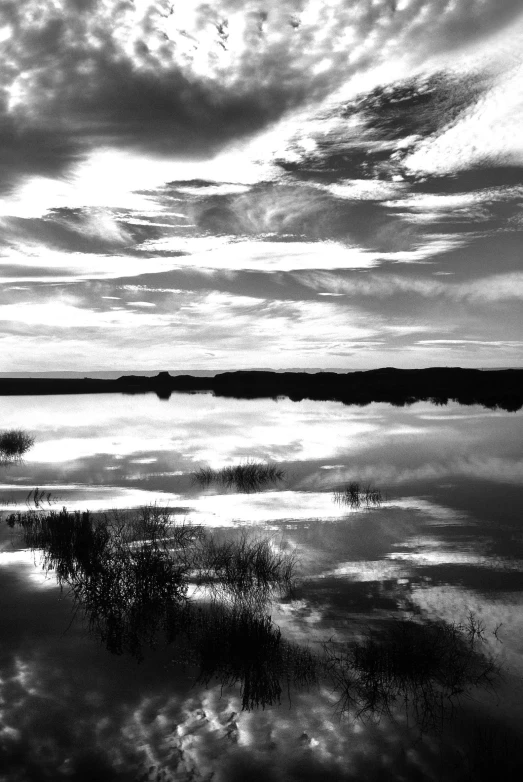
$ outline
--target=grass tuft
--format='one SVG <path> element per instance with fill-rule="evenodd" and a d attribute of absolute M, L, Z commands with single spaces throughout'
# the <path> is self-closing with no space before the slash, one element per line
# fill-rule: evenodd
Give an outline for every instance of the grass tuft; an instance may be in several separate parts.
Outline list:
<path fill-rule="evenodd" d="M 193 473 L 193 483 L 205 488 L 214 483 L 225 488 L 247 493 L 258 491 L 268 485 L 282 481 L 285 476 L 285 471 L 275 464 L 251 460 L 235 466 L 229 466 L 215 470 L 209 467 L 203 467 Z"/>
<path fill-rule="evenodd" d="M 266 603 L 272 594 L 276 591 L 283 595 L 292 593 L 294 585 L 296 560 L 294 554 L 287 553 L 273 544 L 271 540 L 264 538 L 250 539 L 243 533 L 236 539 L 218 542 L 214 537 L 209 535 L 204 539 L 199 551 L 195 553 L 194 564 L 197 569 L 196 581 L 197 585 L 206 587 L 213 593 L 223 599 L 230 598 L 234 601 L 248 601 L 254 604 Z"/>
<path fill-rule="evenodd" d="M 365 486 L 361 486 L 358 482 L 351 482 L 344 490 L 333 492 L 333 498 L 336 503 L 346 505 L 354 509 L 364 506 L 368 508 L 373 507 L 379 507 L 382 502 L 382 498 L 381 491 L 373 487 L 369 484 Z"/>

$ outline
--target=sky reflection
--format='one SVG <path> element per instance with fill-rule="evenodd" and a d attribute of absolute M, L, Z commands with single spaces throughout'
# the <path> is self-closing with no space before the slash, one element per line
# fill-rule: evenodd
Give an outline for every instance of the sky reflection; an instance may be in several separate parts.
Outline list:
<path fill-rule="evenodd" d="M 22 465 L 10 467 L 5 477 L 12 483 L 43 484 L 69 482 L 118 486 L 120 481 L 141 488 L 174 493 L 188 488 L 182 480 L 200 466 L 218 468 L 252 458 L 284 463 L 288 477 L 283 488 L 326 491 L 351 478 L 378 483 L 382 487 L 460 476 L 523 484 L 523 465 L 520 450 L 521 413 L 490 412 L 474 406 L 463 414 L 457 404 L 439 408 L 421 402 L 406 408 L 394 408 L 384 404 L 372 404 L 362 408 L 351 408 L 335 402 L 318 403 L 311 401 L 229 400 L 206 394 L 191 395 L 175 394 L 166 402 L 151 396 L 90 396 L 2 398 L 2 424 L 7 427 L 21 426 L 35 433 L 36 442 Z"/>
<path fill-rule="evenodd" d="M 444 737 L 444 751 L 430 734 L 414 744 L 414 731 L 399 713 L 378 725 L 338 720 L 334 695 L 320 689 L 292 696 L 292 711 L 286 703 L 259 713 L 243 713 L 236 690 L 190 689 L 192 665 L 182 670 L 172 663 L 173 650 L 162 647 L 148 654 L 138 670 L 132 660 L 111 656 L 87 634 L 81 620 L 71 624 L 71 603 L 56 585 L 52 572 L 45 578 L 36 559 L 2 523 L 0 533 L 0 605 L 4 627 L 0 674 L 0 692 L 5 702 L 0 754 L 22 780 L 38 766 L 42 781 L 73 773 L 77 779 L 153 779 L 162 768 L 172 780 L 205 780 L 213 770 L 217 779 L 312 780 L 379 779 L 453 778 L 451 746 L 463 751 L 486 714 L 490 731 L 518 741 L 523 733 L 523 713 L 516 692 L 523 675 L 522 627 L 523 563 L 521 441 L 523 414 L 417 403 L 401 409 L 379 403 L 356 409 L 332 402 L 218 399 L 210 395 L 174 395 L 166 402 L 151 396 L 2 398 L 2 426 L 29 430 L 37 441 L 22 463 L 4 467 L 0 489 L 3 515 L 32 505 L 28 495 L 37 486 L 52 494 L 44 509 L 96 509 L 139 506 L 152 502 L 172 506 L 177 518 L 216 528 L 225 536 L 241 525 L 251 535 L 263 530 L 297 555 L 300 576 L 294 600 L 274 603 L 273 618 L 287 639 L 316 648 L 328 637 L 344 641 L 405 615 L 464 621 L 471 610 L 484 622 L 488 649 L 506 665 L 506 680 L 497 696 L 475 693 L 474 707 L 466 706 L 454 734 Z M 203 491 L 191 481 L 198 467 L 234 465 L 248 459 L 273 460 L 286 471 L 280 488 L 248 494 L 211 486 Z M 380 488 L 384 499 L 380 507 L 352 508 L 335 503 L 332 493 L 354 479 Z"/>

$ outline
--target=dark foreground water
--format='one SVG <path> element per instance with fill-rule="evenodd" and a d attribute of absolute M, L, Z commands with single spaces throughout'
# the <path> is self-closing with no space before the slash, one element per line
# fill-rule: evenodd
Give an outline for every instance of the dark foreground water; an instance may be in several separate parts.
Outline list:
<path fill-rule="evenodd" d="M 308 688 L 284 689 L 280 703 L 243 712 L 239 684 L 224 687 L 218 682 L 195 686 L 198 669 L 172 645 L 161 643 L 140 662 L 128 654 L 114 655 L 89 629 L 66 589 L 61 591 L 52 572 L 43 573 L 39 554 L 25 547 L 19 533 L 2 522 L 0 529 L 0 780 L 232 780 L 434 780 L 521 779 L 520 749 L 523 743 L 523 414 L 452 405 L 438 407 L 423 402 L 401 409 L 378 403 L 360 408 L 333 403 L 219 399 L 207 394 L 174 395 L 166 402 L 151 396 L 18 397 L 0 400 L 1 429 L 22 428 L 34 434 L 35 444 L 22 463 L 1 468 L 0 505 L 4 519 L 16 510 L 103 509 L 136 507 L 155 503 L 172 507 L 176 518 L 234 537 L 238 527 L 266 535 L 298 556 L 298 585 L 293 598 L 275 599 L 269 611 L 283 638 L 317 653 L 326 641 L 337 643 L 359 639 L 404 617 L 467 625 L 471 612 L 484 631 L 481 649 L 502 667 L 495 688 L 476 687 L 457 695 L 447 718 L 420 726 L 414 710 L 397 701 L 383 717 L 350 707 L 341 715 L 339 692 L 326 680 Z M 284 479 L 256 494 L 194 484 L 192 474 L 202 466 L 217 469 L 250 459 L 274 461 L 286 471 Z M 336 504 L 333 493 L 353 482 L 381 489 L 381 505 Z"/>

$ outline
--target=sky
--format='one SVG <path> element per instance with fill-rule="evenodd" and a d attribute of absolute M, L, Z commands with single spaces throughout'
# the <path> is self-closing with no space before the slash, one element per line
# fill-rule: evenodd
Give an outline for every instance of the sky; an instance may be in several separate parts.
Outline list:
<path fill-rule="evenodd" d="M 523 101 L 523 8 L 520 0 L 221 0 L 175 3 L 159 0 L 4 0 L 0 7 L 0 363 L 2 372 L 199 370 L 313 368 L 346 371 L 379 367 L 470 366 L 490 368 L 522 365 Z"/>

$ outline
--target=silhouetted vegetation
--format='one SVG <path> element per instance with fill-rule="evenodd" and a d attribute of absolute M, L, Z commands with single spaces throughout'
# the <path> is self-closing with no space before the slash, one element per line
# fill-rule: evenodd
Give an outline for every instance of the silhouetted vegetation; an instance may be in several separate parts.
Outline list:
<path fill-rule="evenodd" d="M 244 711 L 279 703 L 284 692 L 290 696 L 291 688 L 327 684 L 339 697 L 339 711 L 357 718 L 391 716 L 399 706 L 414 715 L 421 729 L 434 728 L 451 714 L 456 703 L 476 686 L 493 686 L 498 671 L 492 659 L 482 652 L 483 626 L 471 616 L 467 625 L 415 620 L 394 621 L 380 631 L 369 632 L 351 643 L 327 642 L 316 651 L 285 639 L 269 613 L 273 595 L 291 596 L 295 577 L 296 558 L 267 539 L 249 538 L 244 531 L 231 540 L 221 540 L 201 527 L 175 521 L 169 509 L 153 506 L 130 512 L 94 515 L 88 512 L 39 511 L 11 514 L 6 523 L 21 529 L 25 543 L 35 550 L 41 550 L 43 568 L 56 573 L 58 583 L 69 590 L 76 609 L 82 611 L 90 629 L 114 654 L 128 653 L 141 660 L 145 647 L 154 647 L 160 638 L 172 645 L 175 659 L 197 666 L 196 682 L 207 686 L 214 680 L 225 686 L 239 685 Z"/>
<path fill-rule="evenodd" d="M 194 576 L 196 585 L 205 587 L 216 597 L 235 601 L 265 604 L 270 595 L 276 590 L 281 594 L 290 594 L 293 588 L 296 560 L 294 555 L 274 546 L 268 538 L 249 539 L 243 532 L 237 539 L 218 542 L 210 535 L 205 536 L 203 544 L 193 551 Z"/>
<path fill-rule="evenodd" d="M 223 372 L 213 377 L 195 377 L 188 375 L 171 376 L 165 371 L 155 377 L 123 376 L 115 380 L 81 379 L 30 379 L 8 378 L 0 379 L 0 395 L 98 393 L 121 393 L 136 394 L 152 392 L 167 400 L 172 392 L 213 391 L 216 395 L 239 398 L 275 398 L 285 396 L 296 402 L 303 399 L 340 401 L 345 404 L 364 405 L 374 402 L 386 402 L 401 406 L 423 400 L 446 405 L 450 399 L 464 405 L 479 404 L 489 408 L 500 408 L 510 411 L 519 410 L 523 405 L 523 369 L 487 370 L 436 367 L 425 369 L 406 369 L 384 368 L 375 370 L 344 373 L 322 372 L 313 373 L 256 371 Z"/>
<path fill-rule="evenodd" d="M 364 505 L 368 508 L 372 506 L 376 507 L 381 505 L 382 497 L 380 490 L 373 487 L 369 484 L 363 487 L 357 482 L 352 482 L 344 489 L 333 493 L 333 500 L 339 504 L 347 505 L 353 509 L 357 509 Z"/>
<path fill-rule="evenodd" d="M 248 461 L 235 466 L 229 466 L 216 470 L 209 467 L 202 467 L 193 474 L 193 482 L 202 487 L 207 487 L 213 483 L 228 489 L 235 489 L 240 492 L 248 493 L 258 491 L 266 486 L 283 480 L 286 471 L 276 465 L 264 462 Z"/>
<path fill-rule="evenodd" d="M 352 712 L 358 717 L 392 716 L 394 708 L 401 704 L 412 714 L 421 730 L 434 729 L 450 716 L 461 697 L 467 695 L 472 688 L 482 686 L 493 687 L 499 676 L 499 671 L 492 658 L 484 654 L 482 648 L 484 626 L 470 614 L 468 623 L 462 624 L 431 620 L 396 620 L 380 631 L 370 631 L 361 639 L 347 644 L 325 643 L 327 664 L 335 689 L 340 695 L 338 706 L 341 713 Z"/>
<path fill-rule="evenodd" d="M 272 592 L 288 593 L 291 589 L 294 577 L 294 558 L 266 540 L 249 540 L 242 534 L 238 540 L 219 544 L 201 527 L 173 521 L 168 509 L 150 505 L 133 514 L 114 511 L 111 515 L 94 515 L 88 512 L 51 511 L 44 514 L 35 510 L 10 515 L 7 519 L 9 526 L 21 528 L 25 543 L 32 548 L 42 550 L 42 565 L 47 572 L 54 571 L 61 587 L 67 587 L 87 618 L 90 627 L 113 653 L 127 652 L 141 658 L 143 646 L 154 646 L 159 635 L 172 630 L 171 624 L 191 625 L 192 621 L 187 593 L 191 584 L 213 596 L 215 601 L 241 602 L 253 611 L 263 611 Z"/>
<path fill-rule="evenodd" d="M 26 500 L 26 505 L 34 505 L 34 507 L 38 509 L 43 507 L 46 504 L 51 506 L 52 497 L 52 493 L 36 487 L 28 493 Z"/>
<path fill-rule="evenodd" d="M 34 437 L 22 430 L 16 430 L 14 429 L 0 432 L 0 463 L 9 463 L 15 461 L 20 460 L 34 444 Z"/>
<path fill-rule="evenodd" d="M 218 602 L 213 602 L 197 613 L 190 629 L 190 642 L 187 659 L 199 667 L 196 684 L 210 685 L 212 681 L 218 681 L 223 688 L 239 684 L 243 710 L 261 709 L 279 702 L 285 690 L 290 697 L 291 687 L 307 688 L 318 682 L 319 668 L 319 658 L 307 648 L 290 643 L 283 638 L 280 630 L 266 612 L 253 609 L 252 605 L 238 601 L 231 606 Z"/>

